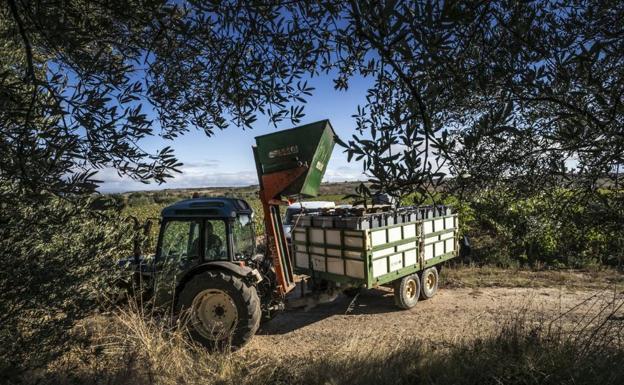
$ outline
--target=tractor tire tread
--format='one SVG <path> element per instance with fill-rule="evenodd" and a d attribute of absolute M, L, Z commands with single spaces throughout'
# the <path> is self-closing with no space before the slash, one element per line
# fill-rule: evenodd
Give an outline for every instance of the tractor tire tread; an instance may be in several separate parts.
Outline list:
<path fill-rule="evenodd" d="M 217 288 L 228 292 L 236 305 L 239 314 L 243 313 L 243 318 L 239 319 L 239 323 L 232 335 L 230 348 L 234 350 L 243 346 L 254 336 L 259 327 L 261 314 L 260 303 L 255 287 L 244 282 L 242 278 L 234 275 L 225 273 L 221 271 L 206 271 L 195 275 L 181 288 L 176 305 L 176 309 L 178 313 L 190 308 L 193 300 L 197 294 L 204 290 L 211 288 Z M 192 338 L 201 344 L 212 350 L 225 348 L 227 344 L 223 341 L 215 341 L 204 337 L 190 328 L 190 334 Z"/>

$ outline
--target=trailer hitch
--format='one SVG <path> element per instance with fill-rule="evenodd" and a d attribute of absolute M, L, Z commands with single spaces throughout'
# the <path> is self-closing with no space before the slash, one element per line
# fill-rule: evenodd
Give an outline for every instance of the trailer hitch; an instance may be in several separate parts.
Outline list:
<path fill-rule="evenodd" d="M 304 308 L 305 312 L 321 304 L 332 302 L 338 297 L 339 291 L 334 288 L 331 288 L 321 292 L 313 292 L 305 294 L 300 297 L 296 298 L 287 298 L 285 303 L 286 309 L 297 309 Z"/>

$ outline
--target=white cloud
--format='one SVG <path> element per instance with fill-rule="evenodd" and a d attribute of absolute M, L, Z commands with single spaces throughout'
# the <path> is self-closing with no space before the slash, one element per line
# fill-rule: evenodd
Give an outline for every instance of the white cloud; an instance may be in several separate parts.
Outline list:
<path fill-rule="evenodd" d="M 119 177 L 113 168 L 100 169 L 95 178 L 103 181 L 98 191 L 106 193 L 146 190 L 155 190 L 181 188 L 220 187 L 237 187 L 258 184 L 256 169 L 252 169 L 230 172 L 219 172 L 219 162 L 214 160 L 203 162 L 184 164 L 181 168 L 182 173 L 174 174 L 174 178 L 163 184 L 152 183 L 146 184 L 133 180 L 127 177 Z M 326 172 L 323 181 L 328 182 L 336 182 L 364 180 L 367 179 L 359 167 L 340 166 L 335 168 L 330 166 Z"/>
<path fill-rule="evenodd" d="M 219 161 L 210 160 L 203 162 L 185 164 L 180 168 L 181 173 L 172 175 L 175 176 L 166 183 L 160 185 L 156 183 L 145 184 L 127 177 L 120 177 L 114 168 L 108 168 L 100 170 L 95 178 L 103 181 L 98 191 L 106 193 L 143 190 L 154 190 L 180 188 L 215 187 L 234 187 L 258 184 L 256 170 L 246 170 L 231 172 L 219 172 Z"/>
<path fill-rule="evenodd" d="M 364 180 L 369 179 L 363 173 L 361 167 L 340 166 L 336 168 L 329 167 L 326 171 L 323 181 L 328 182 L 336 182 L 351 181 Z"/>

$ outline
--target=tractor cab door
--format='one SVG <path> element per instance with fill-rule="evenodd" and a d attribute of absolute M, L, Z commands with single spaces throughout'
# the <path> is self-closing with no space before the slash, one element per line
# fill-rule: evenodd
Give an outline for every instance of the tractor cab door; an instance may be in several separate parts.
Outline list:
<path fill-rule="evenodd" d="M 221 219 L 204 219 L 204 235 L 203 260 L 204 262 L 217 261 L 227 261 L 232 259 L 230 257 L 228 235 L 229 232 L 226 220 Z"/>
<path fill-rule="evenodd" d="M 239 214 L 232 222 L 231 233 L 232 231 L 234 261 L 242 261 L 247 260 L 254 256 L 255 252 L 255 230 L 251 215 L 245 214 Z"/>
<path fill-rule="evenodd" d="M 157 263 L 160 267 L 164 264 L 171 265 L 187 265 L 198 261 L 200 257 L 201 245 L 202 221 L 199 219 L 177 219 L 173 220 L 165 220 L 161 228 L 157 253 Z"/>
<path fill-rule="evenodd" d="M 229 261 L 231 253 L 228 238 L 229 231 L 226 220 L 222 219 L 194 218 L 164 218 L 160 231 L 155 262 L 155 278 L 153 282 L 153 288 L 157 303 L 163 305 L 168 303 L 173 297 L 173 290 L 181 278 L 192 268 L 205 262 L 218 261 Z"/>
<path fill-rule="evenodd" d="M 222 219 L 185 218 L 176 218 L 174 219 L 165 219 L 161 228 L 157 250 L 157 266 L 161 268 L 165 265 L 174 266 L 181 270 L 185 270 L 203 262 L 230 260 L 229 255 L 228 231 L 226 221 Z"/>

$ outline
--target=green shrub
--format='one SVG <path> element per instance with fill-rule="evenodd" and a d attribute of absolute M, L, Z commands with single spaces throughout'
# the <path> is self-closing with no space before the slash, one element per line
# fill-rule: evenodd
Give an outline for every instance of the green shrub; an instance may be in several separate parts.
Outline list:
<path fill-rule="evenodd" d="M 137 206 L 146 205 L 152 203 L 154 203 L 154 199 L 152 197 L 149 193 L 137 192 L 133 193 L 131 193 L 128 197 L 128 205 L 133 206 Z"/>
<path fill-rule="evenodd" d="M 621 265 L 624 252 L 624 227 L 620 225 L 624 220 L 623 192 L 602 190 L 591 196 L 577 196 L 575 191 L 560 189 L 544 192 L 528 197 L 517 197 L 512 193 L 499 189 L 490 189 L 471 196 L 465 205 L 470 208 L 459 210 L 464 232 L 472 238 L 474 258 L 483 262 L 492 263 L 506 267 L 514 261 L 520 264 L 534 265 L 544 263 L 556 267 L 588 267 L 602 264 Z"/>
<path fill-rule="evenodd" d="M 75 322 L 94 311 L 101 303 L 104 293 L 108 292 L 115 275 L 114 262 L 121 257 L 130 255 L 132 251 L 132 229 L 113 211 L 95 211 L 90 208 L 93 202 L 92 198 L 74 199 L 70 197 L 59 198 L 45 193 L 34 195 L 19 194 L 11 186 L 0 185 L 0 282 L 0 374 L 6 378 L 14 378 L 24 371 L 42 367 L 76 341 L 71 341 L 67 331 L 73 327 Z"/>

